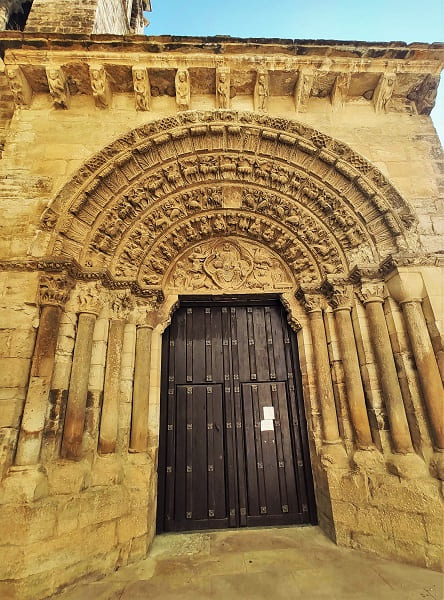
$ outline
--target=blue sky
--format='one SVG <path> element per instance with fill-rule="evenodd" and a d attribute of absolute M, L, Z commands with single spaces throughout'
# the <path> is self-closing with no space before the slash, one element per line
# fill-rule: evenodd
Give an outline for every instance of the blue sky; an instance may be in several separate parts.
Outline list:
<path fill-rule="evenodd" d="M 146 31 L 148 35 L 192 35 L 199 36 L 228 35 L 239 37 L 272 37 L 298 39 L 333 39 L 344 40 L 425 42 L 444 41 L 444 0 L 360 0 L 303 0 L 278 0 L 274 2 L 267 0 L 152 0 L 152 13 L 147 14 L 151 24 Z M 444 142 L 444 80 L 432 116 L 442 142 Z"/>

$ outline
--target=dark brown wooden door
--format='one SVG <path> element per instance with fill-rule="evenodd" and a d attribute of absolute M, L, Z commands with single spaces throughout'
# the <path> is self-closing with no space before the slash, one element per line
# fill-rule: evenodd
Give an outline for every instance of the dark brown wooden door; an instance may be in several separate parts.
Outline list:
<path fill-rule="evenodd" d="M 264 299 L 215 298 L 183 299 L 163 337 L 161 420 L 159 466 L 158 531 L 177 531 L 201 529 L 303 523 L 315 523 L 316 515 L 303 409 L 296 337 L 288 326 L 285 313 L 278 300 L 269 297 Z"/>

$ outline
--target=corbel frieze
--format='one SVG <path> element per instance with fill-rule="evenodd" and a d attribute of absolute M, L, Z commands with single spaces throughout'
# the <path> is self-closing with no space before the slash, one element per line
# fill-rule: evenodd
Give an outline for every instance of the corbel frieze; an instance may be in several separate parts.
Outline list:
<path fill-rule="evenodd" d="M 5 70 L 10 89 L 13 95 L 15 104 L 18 107 L 26 107 L 30 106 L 32 98 L 32 89 L 19 65 L 8 65 Z"/>
<path fill-rule="evenodd" d="M 112 94 L 110 81 L 104 66 L 99 64 L 94 64 L 89 66 L 90 82 L 91 87 L 96 106 L 103 109 L 111 107 L 112 99 Z"/>
<path fill-rule="evenodd" d="M 54 105 L 57 108 L 68 109 L 71 101 L 71 95 L 67 79 L 63 70 L 59 65 L 50 65 L 46 67 L 46 72 L 49 89 L 49 91 L 53 99 Z"/>

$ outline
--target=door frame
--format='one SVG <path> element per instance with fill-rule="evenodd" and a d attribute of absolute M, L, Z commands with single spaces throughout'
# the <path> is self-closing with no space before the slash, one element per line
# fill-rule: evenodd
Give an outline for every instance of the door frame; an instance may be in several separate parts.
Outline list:
<path fill-rule="evenodd" d="M 160 402 L 158 419 L 157 472 L 156 507 L 156 534 L 164 533 L 166 469 L 166 454 L 165 439 L 162 439 L 167 423 L 167 413 L 163 400 L 167 397 L 168 381 L 168 346 L 164 341 L 164 334 L 178 308 L 184 306 L 201 306 L 205 304 L 217 306 L 263 306 L 272 304 L 280 306 L 287 315 L 293 357 L 298 357 L 294 365 L 296 392 L 297 401 L 296 408 L 301 425 L 301 437 L 305 463 L 307 467 L 304 473 L 306 481 L 307 493 L 309 499 L 308 508 L 310 520 L 309 524 L 316 525 L 318 521 L 314 482 L 314 475 L 311 457 L 312 454 L 303 389 L 303 377 L 301 369 L 301 357 L 297 333 L 294 329 L 294 317 L 291 313 L 292 304 L 285 300 L 282 294 L 271 293 L 255 294 L 210 294 L 179 295 L 171 306 L 168 320 L 160 333 Z"/>

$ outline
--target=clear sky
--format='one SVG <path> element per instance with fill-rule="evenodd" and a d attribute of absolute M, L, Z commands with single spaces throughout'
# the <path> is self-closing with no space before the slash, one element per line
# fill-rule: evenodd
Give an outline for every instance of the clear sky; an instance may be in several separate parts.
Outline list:
<path fill-rule="evenodd" d="M 444 0 L 257 0 L 151 0 L 152 12 L 147 14 L 151 24 L 145 32 L 149 35 L 192 35 L 199 36 L 230 35 L 234 37 L 271 37 L 297 39 L 328 39 L 369 41 L 444 42 Z M 444 142 L 444 83 L 442 81 L 435 108 L 432 116 L 442 142 Z"/>

